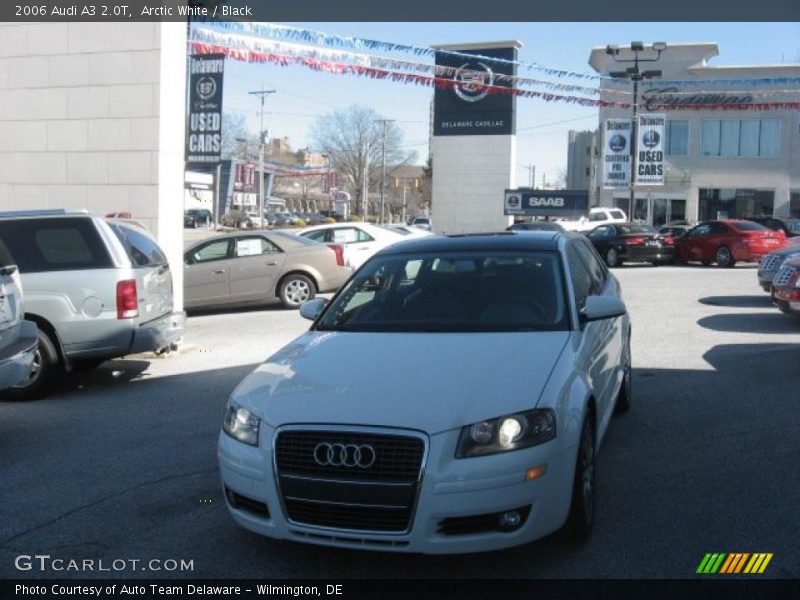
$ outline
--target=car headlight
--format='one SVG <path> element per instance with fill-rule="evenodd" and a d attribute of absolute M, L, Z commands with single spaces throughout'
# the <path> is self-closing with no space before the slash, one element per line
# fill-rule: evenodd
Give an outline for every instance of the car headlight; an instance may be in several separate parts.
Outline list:
<path fill-rule="evenodd" d="M 258 446 L 260 419 L 245 408 L 240 407 L 229 400 L 227 407 L 223 423 L 223 430 L 229 435 L 240 442 L 254 446 Z"/>
<path fill-rule="evenodd" d="M 461 432 L 455 458 L 464 458 L 489 455 L 501 452 L 516 450 L 542 444 L 555 438 L 556 434 L 555 413 L 550 409 L 537 409 L 505 416 L 483 421 L 464 427 Z"/>

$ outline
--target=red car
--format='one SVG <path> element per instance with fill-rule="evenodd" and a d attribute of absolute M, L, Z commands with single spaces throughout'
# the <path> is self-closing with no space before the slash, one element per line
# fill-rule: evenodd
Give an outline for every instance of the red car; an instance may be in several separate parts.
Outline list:
<path fill-rule="evenodd" d="M 775 304 L 779 307 L 782 312 L 795 315 L 800 317 L 800 259 L 790 259 L 783 264 L 773 280 L 773 296 Z"/>
<path fill-rule="evenodd" d="M 681 261 L 698 261 L 706 265 L 714 263 L 721 267 L 733 267 L 737 261 L 752 262 L 757 261 L 763 256 L 786 245 L 787 241 L 785 234 L 781 231 L 773 231 L 757 223 L 744 220 L 720 220 L 701 223 L 679 238 L 675 239 L 675 251 L 677 259 Z"/>

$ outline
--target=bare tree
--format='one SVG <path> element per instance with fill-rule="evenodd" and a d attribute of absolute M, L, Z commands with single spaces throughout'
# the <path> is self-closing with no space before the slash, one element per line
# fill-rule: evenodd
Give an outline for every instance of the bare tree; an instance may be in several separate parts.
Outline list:
<path fill-rule="evenodd" d="M 345 187 L 356 200 L 357 207 L 363 215 L 363 191 L 364 171 L 368 162 L 369 187 L 376 190 L 380 184 L 383 141 L 383 126 L 380 121 L 382 117 L 372 108 L 355 105 L 346 109 L 335 111 L 319 118 L 312 127 L 311 139 L 317 150 L 329 155 L 331 168 L 343 178 Z M 416 156 L 416 152 L 407 152 L 403 147 L 403 132 L 394 122 L 387 122 L 386 127 L 385 157 L 387 168 L 387 182 L 391 174 L 391 169 L 412 162 Z"/>
<path fill-rule="evenodd" d="M 222 139 L 221 156 L 223 160 L 236 158 L 241 159 L 249 158 L 251 161 L 258 154 L 259 142 L 259 138 L 257 133 L 250 133 L 247 129 L 244 114 L 227 111 L 223 113 L 222 122 Z M 238 141 L 242 139 L 247 140 L 244 142 Z M 248 156 L 244 157 L 246 151 Z"/>

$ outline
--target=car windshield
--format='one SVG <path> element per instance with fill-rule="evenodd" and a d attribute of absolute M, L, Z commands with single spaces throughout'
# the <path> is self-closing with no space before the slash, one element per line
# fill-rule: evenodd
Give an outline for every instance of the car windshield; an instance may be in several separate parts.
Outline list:
<path fill-rule="evenodd" d="M 477 252 L 469 252 L 379 256 L 370 260 L 347 284 L 326 310 L 317 326 L 318 330 L 372 332 L 419 332 L 540 331 L 566 330 L 568 326 L 566 303 L 558 254 L 551 252 Z"/>
<path fill-rule="evenodd" d="M 618 210 L 611 210 L 609 214 L 612 218 L 617 219 L 625 219 L 625 217 L 624 213 Z"/>
<path fill-rule="evenodd" d="M 427 218 L 417 218 L 415 219 L 414 220 L 414 224 L 429 224 L 430 222 L 431 221 Z"/>

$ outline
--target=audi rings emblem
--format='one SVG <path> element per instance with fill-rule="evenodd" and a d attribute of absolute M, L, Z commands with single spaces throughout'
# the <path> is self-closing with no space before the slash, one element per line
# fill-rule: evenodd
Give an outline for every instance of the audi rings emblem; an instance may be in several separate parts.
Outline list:
<path fill-rule="evenodd" d="M 315 447 L 313 455 L 315 462 L 321 466 L 346 467 L 358 467 L 364 469 L 371 467 L 374 463 L 376 459 L 376 453 L 373 447 L 369 445 L 364 445 L 333 443 L 320 443 Z"/>

